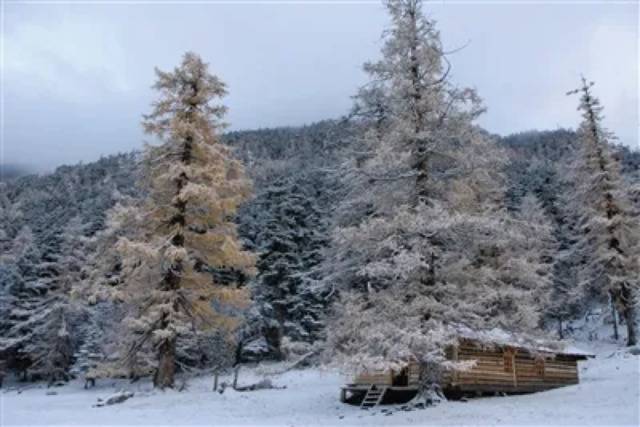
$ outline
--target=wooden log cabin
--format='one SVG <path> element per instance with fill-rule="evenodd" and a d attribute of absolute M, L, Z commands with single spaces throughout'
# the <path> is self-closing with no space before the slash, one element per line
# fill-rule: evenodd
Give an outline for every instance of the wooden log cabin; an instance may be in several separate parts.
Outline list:
<path fill-rule="evenodd" d="M 446 350 L 447 359 L 459 362 L 472 361 L 472 367 L 464 370 L 447 371 L 443 373 L 440 384 L 447 397 L 456 397 L 468 394 L 503 393 L 530 393 L 579 383 L 578 362 L 594 356 L 588 354 L 565 352 L 556 352 L 549 349 L 542 349 L 502 344 L 487 343 L 474 339 L 458 339 L 458 344 L 450 347 Z M 374 406 L 380 403 L 390 403 L 405 402 L 414 397 L 420 385 L 420 368 L 417 362 L 411 362 L 399 370 L 363 372 L 355 376 L 353 382 L 341 388 L 341 401 L 360 404 L 362 408 Z"/>

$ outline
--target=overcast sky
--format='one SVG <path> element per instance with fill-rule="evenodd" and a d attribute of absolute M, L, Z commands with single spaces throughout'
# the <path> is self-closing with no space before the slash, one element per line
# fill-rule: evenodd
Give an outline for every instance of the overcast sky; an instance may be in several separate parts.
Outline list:
<path fill-rule="evenodd" d="M 186 50 L 196 51 L 211 65 L 211 69 L 228 84 L 230 95 L 226 98 L 232 130 L 309 123 L 347 113 L 356 88 L 367 81 L 360 64 L 379 56 L 380 34 L 388 20 L 380 2 L 299 2 L 295 3 L 211 4 L 46 4 L 4 3 L 3 64 L 4 126 L 2 136 L 4 161 L 46 170 L 61 164 L 95 160 L 103 155 L 141 148 L 144 139 L 139 123 L 153 97 L 154 65 L 167 70 L 177 64 Z M 563 95 L 578 85 L 580 72 L 596 82 L 596 91 L 606 108 L 606 124 L 626 145 L 638 146 L 638 5 L 635 1 L 588 3 L 515 2 L 490 1 L 440 2 L 427 3 L 425 8 L 438 22 L 445 47 L 452 49 L 468 44 L 466 48 L 452 56 L 454 82 L 477 88 L 489 108 L 480 123 L 492 132 L 503 134 L 532 129 L 574 128 L 579 120 L 575 98 Z"/>

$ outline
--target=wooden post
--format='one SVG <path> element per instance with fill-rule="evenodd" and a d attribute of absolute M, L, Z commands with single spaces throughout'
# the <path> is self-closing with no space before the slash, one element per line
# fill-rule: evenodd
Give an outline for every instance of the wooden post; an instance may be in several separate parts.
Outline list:
<path fill-rule="evenodd" d="M 513 374 L 514 388 L 518 388 L 517 375 L 516 357 L 516 353 L 517 351 L 515 348 L 512 352 L 511 359 L 512 357 L 512 370 Z"/>
<path fill-rule="evenodd" d="M 457 362 L 459 358 L 458 351 L 458 345 L 454 345 L 452 349 L 452 361 Z M 458 371 L 459 370 L 455 369 L 452 374 L 452 382 L 451 386 L 455 386 L 457 382 L 458 378 Z"/>
<path fill-rule="evenodd" d="M 537 375 L 544 379 L 545 369 L 545 361 L 544 356 L 540 355 L 539 355 L 535 357 L 534 362 L 534 367 Z"/>
<path fill-rule="evenodd" d="M 217 391 L 218 387 L 218 383 L 219 377 L 218 371 L 217 370 L 214 374 L 214 378 L 213 391 Z"/>
<path fill-rule="evenodd" d="M 504 368 L 505 372 L 511 372 L 513 381 L 514 388 L 517 388 L 516 365 L 516 361 L 515 354 L 517 350 L 510 347 L 506 347 L 503 351 L 503 360 Z"/>
<path fill-rule="evenodd" d="M 561 340 L 564 339 L 563 326 L 562 316 L 558 316 L 559 335 L 559 337 Z"/>

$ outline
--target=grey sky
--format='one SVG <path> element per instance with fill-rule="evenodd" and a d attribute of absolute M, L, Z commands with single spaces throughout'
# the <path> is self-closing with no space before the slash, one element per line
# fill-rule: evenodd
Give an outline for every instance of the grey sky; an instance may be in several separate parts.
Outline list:
<path fill-rule="evenodd" d="M 380 35 L 388 20 L 379 2 L 301 3 L 207 4 L 43 4 L 4 3 L 3 61 L 4 117 L 4 162 L 28 165 L 44 171 L 60 164 L 94 160 L 100 156 L 141 147 L 144 137 L 139 127 L 140 115 L 149 110 L 154 65 L 167 70 L 178 63 L 183 52 L 193 50 L 200 54 L 229 86 L 230 95 L 225 100 L 230 109 L 228 120 L 235 129 L 301 124 L 342 115 L 351 107 L 350 97 L 366 80 L 360 64 L 379 55 Z M 606 107 L 607 125 L 625 144 L 638 145 L 638 4 L 634 2 L 569 3 L 531 2 L 442 2 L 426 3 L 426 9 L 438 22 L 446 48 L 470 45 L 451 57 L 455 82 L 476 87 L 490 110 L 479 122 L 491 131 L 503 134 L 536 128 L 575 127 L 579 119 L 575 100 L 563 94 L 578 85 L 580 72 L 596 82 L 596 91 Z"/>

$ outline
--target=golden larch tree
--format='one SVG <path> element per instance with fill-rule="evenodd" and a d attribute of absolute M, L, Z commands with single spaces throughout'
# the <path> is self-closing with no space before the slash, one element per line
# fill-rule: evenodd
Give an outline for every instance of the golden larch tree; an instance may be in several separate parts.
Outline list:
<path fill-rule="evenodd" d="M 156 70 L 157 81 L 153 87 L 160 95 L 149 114 L 144 116 L 143 124 L 145 132 L 158 138 L 157 143 L 146 147 L 143 160 L 142 184 L 146 191 L 145 201 L 130 213 L 136 217 L 139 228 L 135 235 L 119 238 L 117 248 L 123 261 L 123 299 L 133 307 L 127 321 L 129 332 L 124 360 L 129 362 L 146 357 L 149 366 L 154 370 L 154 385 L 161 388 L 173 386 L 176 368 L 176 347 L 180 337 L 193 330 L 214 327 L 230 333 L 240 321 L 228 305 L 241 306 L 247 302 L 246 292 L 236 286 L 216 283 L 209 272 L 212 267 L 252 272 L 254 257 L 242 249 L 233 219 L 238 207 L 250 194 L 250 184 L 239 161 L 233 158 L 228 147 L 222 144 L 217 133 L 224 125 L 222 120 L 227 108 L 217 103 L 226 93 L 225 84 L 208 72 L 208 65 L 195 53 L 185 53 L 181 65 L 170 72 Z"/>

